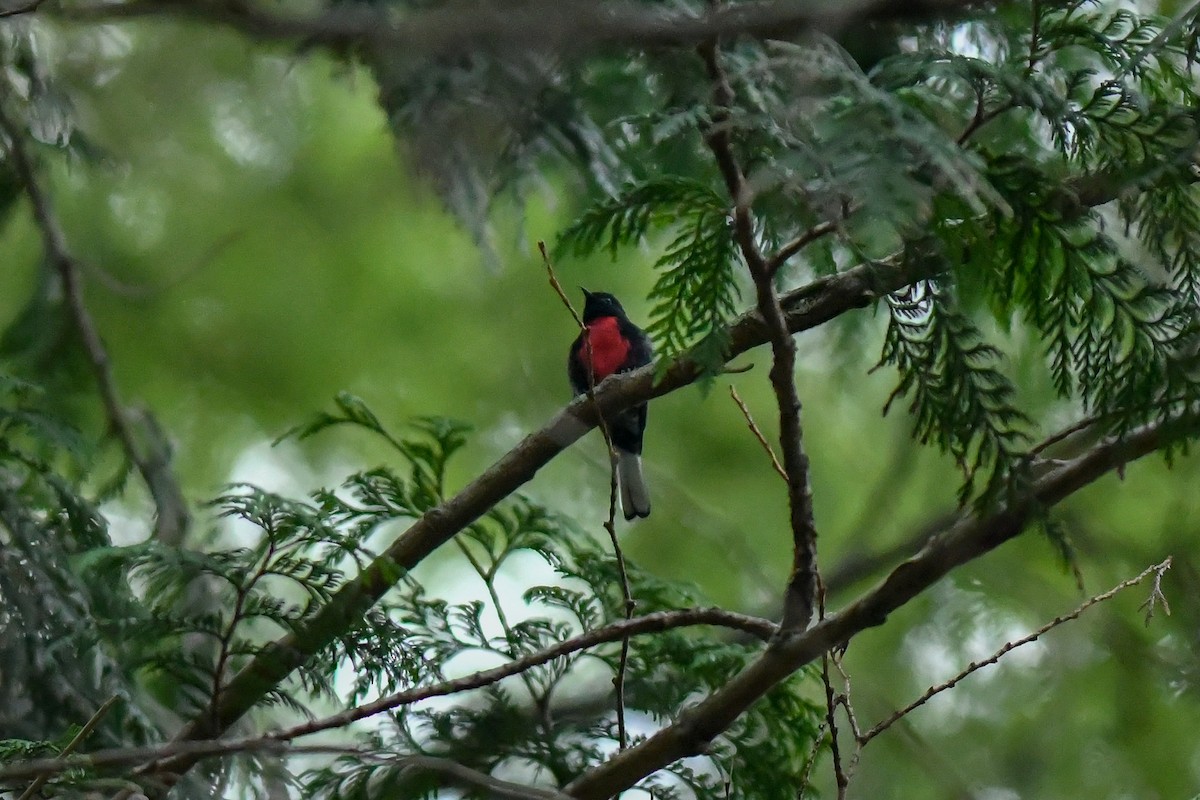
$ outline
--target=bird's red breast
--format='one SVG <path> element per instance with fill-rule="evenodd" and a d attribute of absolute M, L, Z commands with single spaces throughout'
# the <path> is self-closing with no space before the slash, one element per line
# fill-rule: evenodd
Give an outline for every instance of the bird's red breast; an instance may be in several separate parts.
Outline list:
<path fill-rule="evenodd" d="M 617 317 L 600 317 L 587 324 L 592 360 L 591 366 L 594 379 L 597 383 L 617 371 L 626 361 L 631 346 L 630 342 L 621 335 Z M 585 366 L 589 366 L 589 354 L 587 342 L 582 342 L 580 349 L 580 360 Z"/>

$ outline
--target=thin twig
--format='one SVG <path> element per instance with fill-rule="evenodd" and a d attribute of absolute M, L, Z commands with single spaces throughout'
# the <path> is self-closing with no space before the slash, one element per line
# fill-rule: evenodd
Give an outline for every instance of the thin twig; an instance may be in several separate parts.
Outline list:
<path fill-rule="evenodd" d="M 787 261 L 810 244 L 839 229 L 843 220 L 832 220 L 817 224 L 791 241 L 783 245 L 767 259 L 767 271 L 773 278 Z"/>
<path fill-rule="evenodd" d="M 849 776 L 843 766 L 836 715 L 838 704 L 845 704 L 852 721 L 853 713 L 849 711 L 848 698 L 834 692 L 829 672 L 829 665 L 831 661 L 835 662 L 840 673 L 847 678 L 838 661 L 839 651 L 835 649 L 822 654 L 822 667 L 821 672 L 826 702 L 826 717 L 825 726 L 829 730 L 831 758 L 838 800 L 845 800 L 846 794 L 849 784 Z M 825 621 L 827 593 L 823 578 L 818 570 L 817 577 L 818 620 Z M 856 744 L 855 759 L 860 748 Z"/>
<path fill-rule="evenodd" d="M 657 612 L 612 623 L 608 626 L 584 633 L 512 662 L 433 685 L 401 691 L 318 720 L 310 721 L 271 735 L 275 739 L 288 740 L 320 731 L 342 727 L 356 721 L 431 698 L 455 694 L 487 686 L 558 658 L 603 644 L 639 635 L 695 625 L 716 625 L 746 632 L 761 640 L 768 640 L 774 633 L 777 627 L 767 620 L 711 607 Z"/>
<path fill-rule="evenodd" d="M 1152 618 L 1157 605 L 1161 604 L 1166 615 L 1170 615 L 1170 608 L 1165 595 L 1162 591 L 1161 584 L 1166 571 L 1171 566 L 1171 558 L 1168 559 L 1153 569 L 1154 575 L 1151 592 L 1147 599 L 1138 609 L 1146 609 L 1144 622 L 1148 626 Z"/>
<path fill-rule="evenodd" d="M 821 744 L 824 740 L 827 730 L 827 722 L 823 720 L 818 726 L 810 748 L 803 772 L 800 777 L 800 781 L 796 796 L 798 800 L 804 800 L 811 784 L 812 771 L 817 759 Z"/>
<path fill-rule="evenodd" d="M 517 638 L 504 610 L 494 580 L 494 569 L 486 569 L 474 555 L 459 535 L 453 541 L 483 583 L 495 610 L 496 615 L 510 652 L 502 654 L 509 658 L 514 658 L 517 651 Z M 522 671 L 519 676 L 539 714 L 538 722 L 543 725 L 548 735 L 552 723 L 550 714 L 549 697 L 552 688 L 548 688 L 545 693 L 540 693 L 536 683 L 528 671 Z M 441 486 L 437 494 L 441 500 Z"/>
<path fill-rule="evenodd" d="M 1084 418 L 1048 436 L 1027 451 L 1026 458 L 1035 457 L 1051 447 L 1107 419 L 1116 417 L 1118 412 L 1109 412 L 1094 415 Z M 1158 400 L 1151 405 L 1151 409 L 1163 409 L 1167 410 L 1189 402 L 1187 397 L 1172 396 Z"/>
<path fill-rule="evenodd" d="M 252 575 L 244 582 L 235 583 L 235 600 L 228 624 L 218 637 L 218 653 L 213 673 L 210 704 L 210 708 L 218 708 L 225 670 L 232 652 L 233 639 L 238 627 L 243 620 L 245 606 L 255 586 L 266 576 L 276 552 L 276 540 L 268 531 L 266 548 L 261 561 Z"/>
<path fill-rule="evenodd" d="M 535 476 L 545 466 L 597 424 L 598 414 L 619 412 L 694 383 L 705 373 L 692 350 L 656 369 L 649 366 L 608 379 L 597 389 L 595 401 L 579 397 L 503 454 L 445 502 L 424 514 L 310 617 L 251 659 L 225 688 L 215 730 L 208 708 L 196 713 L 175 736 L 179 740 L 213 739 L 242 718 L 265 694 L 338 635 L 348 620 L 357 619 L 394 585 L 396 570 L 411 571 L 473 521 Z M 941 575 L 1017 534 L 1008 526 L 1026 519 L 1027 510 L 1019 506 L 1003 516 L 962 518 L 929 546 L 937 561 L 917 556 L 857 602 L 819 626 L 820 630 L 779 642 L 784 651 L 771 659 L 774 665 L 808 664 L 810 650 L 830 635 L 843 642 L 859 630 L 883 621 L 879 614 L 897 608 Z M 899 263 L 870 261 L 815 280 L 780 297 L 788 329 L 794 333 L 812 329 L 934 274 L 936 266 L 926 261 Z M 1052 505 L 1111 469 L 1112 448 L 1106 443 L 1034 480 L 1029 496 Z M 619 764 L 601 766 L 578 781 L 591 786 L 620 785 L 620 775 L 639 772 L 634 782 L 672 753 L 695 752 L 665 748 L 660 740 L 653 748 L 631 747 Z M 1067 183 L 1082 208 L 1109 202 L 1125 189 L 1148 187 L 1123 174 L 1109 171 L 1072 178 Z M 760 313 L 748 310 L 724 328 L 728 338 L 727 363 L 769 340 Z M 1180 436 L 1175 427 L 1186 418 L 1174 415 L 1168 425 L 1156 424 L 1134 431 L 1121 445 L 1122 464 L 1138 458 Z M 195 759 L 180 755 L 163 767 L 178 776 L 190 769 Z M 770 671 L 753 663 L 746 671 L 766 688 L 772 685 Z M 761 696 L 736 675 L 731 681 L 751 698 Z M 694 725 L 692 735 L 666 737 L 677 744 L 695 742 Z M 732 724 L 710 711 L 708 725 Z M 993 537 L 986 540 L 973 538 L 986 525 Z M 736 706 L 724 693 L 717 705 Z M 149 793 L 157 800 L 163 794 L 155 789 Z"/>
<path fill-rule="evenodd" d="M 1011 101 L 1004 103 L 990 111 L 985 110 L 985 95 L 979 91 L 976 98 L 976 106 L 974 114 L 971 120 L 957 139 L 956 144 L 960 147 L 964 145 L 985 125 L 1010 110 L 1017 106 Z"/>
<path fill-rule="evenodd" d="M 946 682 L 931 687 L 913 702 L 884 719 L 859 737 L 859 746 L 864 746 L 900 719 L 926 703 L 939 693 L 951 689 L 967 677 L 985 666 L 995 664 L 1009 652 L 1037 640 L 1051 630 L 1065 623 L 1076 619 L 1091 607 L 1110 599 L 1122 591 L 1140 583 L 1152 574 L 1156 576 L 1151 598 L 1161 597 L 1159 582 L 1166 570 L 1170 568 L 1172 559 L 1168 557 L 1164 562 L 1149 567 L 1138 575 L 1122 582 L 1106 592 L 1092 597 L 1068 614 L 1057 617 L 1023 638 L 1006 643 L 988 658 L 968 665 L 965 669 Z"/>
<path fill-rule="evenodd" d="M 1139 51 L 1134 57 L 1124 64 L 1114 77 L 1118 80 L 1136 72 L 1144 60 L 1160 49 L 1187 24 L 1188 20 L 1200 11 L 1200 0 L 1195 0 L 1182 9 L 1160 30 L 1158 34 Z"/>
<path fill-rule="evenodd" d="M 40 183 L 25 145 L 24 134 L 8 115 L 2 105 L 7 93 L 0 91 L 0 129 L 8 139 L 9 155 L 32 207 L 34 219 L 41 233 L 46 258 L 59 275 L 70 314 L 96 380 L 108 423 L 127 457 L 141 475 L 155 504 L 157 513 L 156 536 L 169 544 L 179 544 L 190 523 L 190 516 L 179 485 L 165 461 L 143 451 L 118 392 L 109 357 L 98 329 L 84 301 L 79 265 L 70 250 L 49 196 Z M 147 426 L 146 436 L 152 435 L 158 427 Z M 160 449 L 169 450 L 163 442 Z"/>
<path fill-rule="evenodd" d="M 119 698 L 115 695 L 104 702 L 93 714 L 83 726 L 60 752 L 58 758 L 64 758 L 71 755 L 90 735 Z M 30 800 L 47 782 L 54 771 L 49 770 L 38 775 L 16 800 Z"/>
<path fill-rule="evenodd" d="M 1025 72 L 1026 78 L 1030 77 L 1042 57 L 1040 50 L 1041 6 L 1040 0 L 1032 0 L 1031 7 L 1031 28 L 1027 66 Z"/>
<path fill-rule="evenodd" d="M 735 206 L 732 211 L 734 235 L 755 286 L 758 311 L 766 325 L 773 358 L 769 376 L 777 401 L 779 416 L 779 440 L 787 486 L 793 547 L 793 565 L 785 595 L 780 634 L 788 634 L 805 629 L 812 620 L 816 590 L 816 533 L 808 461 L 800 422 L 801 404 L 795 382 L 796 347 L 774 285 L 771 270 L 757 243 L 755 222 L 751 208 L 752 192 L 733 150 L 729 123 L 735 94 L 720 62 L 719 46 L 717 40 L 709 40 L 698 48 L 709 78 L 715 110 L 711 124 L 703 133 Z"/>
<path fill-rule="evenodd" d="M 1056 432 L 1042 440 L 1028 451 L 1027 457 L 1036 457 L 1052 446 L 1059 443 L 1073 435 L 1081 432 L 1101 421 L 1104 417 L 1100 415 L 1095 415 L 1081 420 Z"/>
<path fill-rule="evenodd" d="M 599 417 L 599 425 L 609 454 L 610 478 L 608 515 L 603 525 L 610 539 L 617 564 L 626 620 L 632 619 L 636 605 L 631 592 L 625 561 L 615 529 L 615 521 L 618 486 L 618 459 L 607 422 L 601 413 Z M 588 380 L 587 397 L 595 403 L 595 378 L 592 366 L 594 362 L 590 332 L 581 317 L 570 302 L 557 278 L 544 241 L 539 240 L 537 244 L 545 265 L 550 283 L 579 326 L 582 339 L 587 350 L 586 376 Z M 622 640 L 617 669 L 612 680 L 616 697 L 616 716 L 618 728 L 619 749 L 624 750 L 628 745 L 628 737 L 625 710 L 625 675 L 627 668 L 629 649 L 629 639 L 626 635 Z"/>
<path fill-rule="evenodd" d="M 836 720 L 836 710 L 838 703 L 829 675 L 829 662 L 833 656 L 829 653 L 823 655 L 821 672 L 826 698 L 826 726 L 829 732 L 832 764 L 837 790 L 838 800 L 845 800 L 849 780 L 843 767 Z"/>
<path fill-rule="evenodd" d="M 776 456 L 770 444 L 753 419 L 747 406 L 738 393 L 732 383 L 729 387 L 731 397 L 740 409 L 749 428 L 768 456 L 775 471 L 786 483 L 788 479 L 786 472 Z"/>
<path fill-rule="evenodd" d="M 861 737 L 861 731 L 850 699 L 851 695 L 851 682 L 842 662 L 842 655 L 835 653 L 832 660 L 843 682 L 843 688 L 838 698 L 838 702 L 844 710 L 856 743 Z M 851 763 L 851 769 L 858 759 L 857 751 Z"/>
<path fill-rule="evenodd" d="M 291 745 L 270 737 L 255 737 L 236 740 L 215 740 L 169 743 L 163 746 L 107 749 L 83 755 L 13 762 L 0 767 L 0 780 L 16 780 L 32 775 L 55 774 L 74 769 L 114 768 L 142 762 L 154 762 L 184 754 L 202 758 L 254 751 L 283 755 L 332 754 L 353 756 L 362 761 L 440 773 L 451 783 L 475 789 L 485 789 L 489 797 L 512 798 L 516 800 L 570 800 L 567 795 L 552 789 L 528 786 L 499 779 L 446 758 L 425 755 L 383 756 L 370 750 L 346 745 Z"/>
<path fill-rule="evenodd" d="M 709 696 L 689 706 L 687 714 L 625 751 L 590 770 L 565 787 L 577 800 L 599 800 L 610 797 L 677 760 L 702 751 L 767 692 L 801 668 L 870 627 L 881 625 L 897 610 L 960 565 L 972 561 L 1020 535 L 1030 521 L 1121 465 L 1163 448 L 1200 425 L 1200 416 L 1193 414 L 1151 424 L 1133 430 L 1120 439 L 1106 439 L 1079 456 L 1032 481 L 1007 504 L 987 514 L 968 513 L 931 542 L 917 555 L 897 567 L 874 588 L 803 632 L 775 639 L 775 644 Z"/>

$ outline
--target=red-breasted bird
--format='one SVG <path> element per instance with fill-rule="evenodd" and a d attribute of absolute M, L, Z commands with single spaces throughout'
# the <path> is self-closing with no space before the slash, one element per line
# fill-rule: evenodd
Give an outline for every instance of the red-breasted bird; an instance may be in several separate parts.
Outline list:
<path fill-rule="evenodd" d="M 590 339 L 591 361 L 589 365 L 589 351 L 582 331 L 570 347 L 567 373 L 576 396 L 589 390 L 589 366 L 592 383 L 598 384 L 611 374 L 628 371 L 651 363 L 653 354 L 651 341 L 644 331 L 630 321 L 621 305 L 612 294 L 584 290 L 585 303 L 582 318 Z M 626 520 L 649 516 L 651 504 L 642 469 L 641 453 L 648 406 L 644 403 L 626 410 L 606 420 L 617 457 L 617 472 L 623 512 Z"/>

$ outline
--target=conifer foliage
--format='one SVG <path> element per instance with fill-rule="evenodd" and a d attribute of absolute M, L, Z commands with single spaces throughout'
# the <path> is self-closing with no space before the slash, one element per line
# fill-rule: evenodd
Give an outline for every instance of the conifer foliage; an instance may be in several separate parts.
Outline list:
<path fill-rule="evenodd" d="M 653 576 L 560 512 L 513 490 L 564 447 L 559 425 L 532 436 L 476 481 L 451 481 L 453 458 L 473 440 L 469 424 L 430 415 L 398 428 L 351 394 L 285 436 L 321 446 L 351 428 L 386 446 L 389 459 L 305 498 L 234 485 L 208 505 L 211 536 L 115 545 L 101 505 L 126 491 L 132 469 L 118 471 L 25 378 L 0 378 L 0 796 L 20 796 L 32 778 L 10 766 L 61 754 L 64 763 L 38 771 L 44 796 L 134 790 L 183 796 L 300 796 L 336 800 L 394 797 L 609 797 L 631 787 L 657 799 L 805 797 L 814 764 L 842 763 L 828 732 L 838 702 L 813 660 L 884 617 L 951 567 L 996 546 L 1031 521 L 1061 532 L 1045 508 L 1096 476 L 1047 484 L 1039 441 L 1057 434 L 1018 387 L 1006 362 L 1015 338 L 1034 340 L 1053 390 L 1098 441 L 1127 436 L 1142 451 L 1176 451 L 1196 436 L 1200 397 L 1200 226 L 1195 23 L 1086 0 L 1043 0 L 869 19 L 849 13 L 834 30 L 796 20 L 771 34 L 700 2 L 640 3 L 577 47 L 470 39 L 400 55 L 407 24 L 418 25 L 429 3 L 334 3 L 317 16 L 281 17 L 273 4 L 217 2 L 194 16 L 329 51 L 371 69 L 396 138 L 417 152 L 438 152 L 425 166 L 450 207 L 488 245 L 488 208 L 497 197 L 522 199 L 548 173 L 579 212 L 557 237 L 556 259 L 621 258 L 637 247 L 654 253 L 650 324 L 666 392 L 694 379 L 710 385 L 732 356 L 770 339 L 767 297 L 795 332 L 870 303 L 880 323 L 854 342 L 869 341 L 878 368 L 895 371 L 895 391 L 877 399 L 886 413 L 906 413 L 914 439 L 941 452 L 961 470 L 959 526 L 939 542 L 945 556 L 895 571 L 868 602 L 799 632 L 709 606 L 695 589 Z M 54 224 L 22 162 L 94 156 L 39 48 L 35 26 L 3 30 L 1 212 L 27 194 L 47 231 Z M 59 382 L 66 373 L 48 356 L 63 329 L 85 329 L 71 305 L 70 253 L 46 252 L 47 268 L 0 344 L 8 372 Z M 26 11 L 92 21 L 134 13 L 175 14 L 175 3 L 82 4 Z M 468 601 L 417 565 L 437 547 L 473 580 Z M 633 24 L 648 10 L 678 22 L 716 20 L 727 28 L 673 36 Z M 120 700 L 80 747 L 71 737 L 110 696 Z M 716 86 L 698 50 L 714 47 L 727 86 Z M 643 402 L 654 392 L 647 381 L 616 402 Z M 774 3 L 729 3 L 715 8 L 770 12 Z M 585 397 L 565 412 L 591 424 Z M 1123 458 L 1106 451 L 1097 469 L 1116 469 Z M 835 291 L 865 275 L 852 298 Z M 970 522 L 985 531 L 970 550 Z"/>

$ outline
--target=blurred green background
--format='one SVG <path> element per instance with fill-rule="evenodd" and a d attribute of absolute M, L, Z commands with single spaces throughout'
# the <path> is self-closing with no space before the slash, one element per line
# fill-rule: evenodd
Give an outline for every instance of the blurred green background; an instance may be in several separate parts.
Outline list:
<path fill-rule="evenodd" d="M 419 414 L 466 419 L 478 429 L 450 481 L 460 485 L 556 412 L 569 397 L 564 360 L 575 326 L 549 285 L 536 247 L 570 221 L 584 201 L 554 174 L 522 210 L 503 202 L 494 213 L 496 261 L 491 263 L 415 172 L 409 150 L 390 133 L 372 75 L 314 52 L 300 55 L 204 25 L 152 21 L 117 25 L 38 28 L 37 36 L 97 158 L 64 160 L 48 148 L 42 155 L 71 246 L 87 264 L 86 297 L 107 342 L 125 399 L 152 407 L 171 436 L 189 500 L 200 504 L 235 479 L 303 493 L 386 456 L 355 433 L 330 433 L 304 446 L 267 444 L 347 389 L 395 424 Z M 1200 526 L 1197 460 L 1181 456 L 1172 467 L 1150 459 L 1085 490 L 1062 510 L 1088 594 L 1097 592 L 1170 554 L 1177 558 L 1164 587 L 1175 615 L 1142 625 L 1140 588 L 1102 606 L 939 698 L 865 750 L 851 795 L 884 798 L 1187 798 L 1200 791 L 1196 533 Z M 775 430 L 765 350 L 739 359 L 754 369 L 718 379 L 707 394 L 693 387 L 653 402 L 645 448 L 655 515 L 621 531 L 627 555 L 658 574 L 695 583 L 716 603 L 773 616 L 791 560 L 784 490 L 727 392 L 734 384 L 769 435 Z M 895 375 L 868 371 L 878 356 L 884 320 L 868 309 L 801 339 L 800 385 L 824 570 L 835 573 L 849 559 L 891 550 L 955 507 L 958 476 L 949 460 L 910 442 L 902 406 L 880 415 Z M 1032 532 L 952 576 L 852 644 L 845 659 L 860 723 L 869 724 L 971 662 L 1073 607 L 1085 597 L 1047 539 Z M 526 491 L 603 534 L 609 478 L 599 439 L 593 435 L 541 471 Z M 97 438 L 103 430 L 89 375 L 55 335 L 54 319 L 36 317 L 28 334 L 42 345 L 22 368 L 50 375 L 58 398 Z M 618 260 L 563 260 L 556 265 L 562 284 L 617 293 L 637 322 L 647 319 L 652 255 L 630 250 Z M 41 258 L 38 232 L 24 207 L 0 228 L 0 326 L 15 320 L 29 300 Z M 1013 371 L 1028 403 L 1045 412 L 1047 433 L 1073 417 L 1051 401 L 1036 355 L 1013 340 Z M 151 506 L 133 481 L 125 507 L 113 506 L 115 539 L 129 542 L 145 535 Z M 886 568 L 831 593 L 834 609 Z M 212 535 L 212 521 L 203 519 L 192 534 L 198 544 Z"/>

